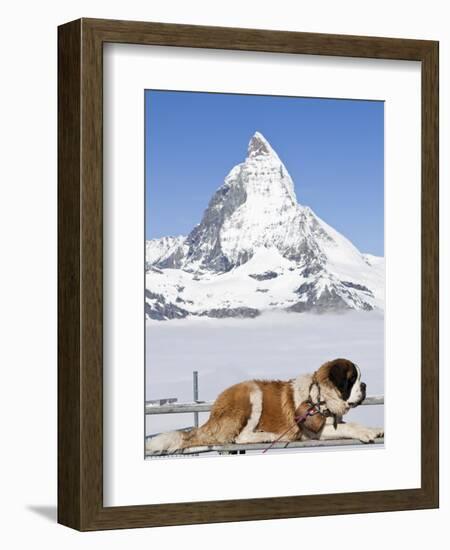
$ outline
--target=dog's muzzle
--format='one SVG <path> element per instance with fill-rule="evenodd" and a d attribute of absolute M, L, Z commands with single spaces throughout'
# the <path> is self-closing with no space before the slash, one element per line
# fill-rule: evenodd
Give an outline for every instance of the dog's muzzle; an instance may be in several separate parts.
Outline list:
<path fill-rule="evenodd" d="M 361 395 L 360 399 L 356 402 L 350 402 L 349 405 L 352 408 L 354 408 L 358 406 L 365 400 L 366 396 L 366 384 L 362 382 L 361 382 L 360 386 L 361 390 Z"/>

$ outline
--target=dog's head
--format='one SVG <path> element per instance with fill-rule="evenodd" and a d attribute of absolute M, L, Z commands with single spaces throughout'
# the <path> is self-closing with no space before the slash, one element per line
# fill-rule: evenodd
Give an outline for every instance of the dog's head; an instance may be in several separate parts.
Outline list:
<path fill-rule="evenodd" d="M 340 358 L 328 362 L 321 366 L 316 373 L 316 379 L 319 384 L 323 398 L 326 401 L 328 409 L 334 414 L 343 415 L 351 408 L 358 406 L 363 402 L 366 396 L 366 384 L 361 381 L 361 373 L 359 367 L 349 360 Z"/>

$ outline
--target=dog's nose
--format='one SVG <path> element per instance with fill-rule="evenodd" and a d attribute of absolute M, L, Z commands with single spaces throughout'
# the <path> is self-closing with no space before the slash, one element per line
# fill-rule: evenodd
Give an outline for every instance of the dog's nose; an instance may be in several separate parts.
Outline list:
<path fill-rule="evenodd" d="M 362 382 L 361 384 L 361 388 L 364 392 L 366 389 L 366 383 Z"/>

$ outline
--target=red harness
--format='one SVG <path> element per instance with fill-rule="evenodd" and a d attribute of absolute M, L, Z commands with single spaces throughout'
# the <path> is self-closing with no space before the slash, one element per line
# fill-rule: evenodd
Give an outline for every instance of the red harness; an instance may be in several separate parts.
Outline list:
<path fill-rule="evenodd" d="M 263 452 L 264 453 L 272 448 L 275 443 L 276 443 L 294 428 L 298 427 L 298 425 L 302 424 L 306 421 L 308 417 L 314 416 L 317 414 L 324 414 L 320 410 L 320 403 L 312 404 L 303 415 L 295 416 L 294 419 L 296 424 L 293 425 L 286 430 L 266 448 Z"/>

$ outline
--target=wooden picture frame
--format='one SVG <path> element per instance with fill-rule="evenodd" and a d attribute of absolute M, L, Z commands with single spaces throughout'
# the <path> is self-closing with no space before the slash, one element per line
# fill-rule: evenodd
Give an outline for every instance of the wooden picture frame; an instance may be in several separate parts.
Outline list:
<path fill-rule="evenodd" d="M 438 43 L 433 41 L 319 34 L 90 19 L 79 19 L 58 28 L 58 279 L 58 523 L 83 531 L 107 529 L 174 525 L 434 508 L 438 506 L 438 158 Z M 421 377 L 422 400 L 421 463 L 421 487 L 416 489 L 251 499 L 110 507 L 103 506 L 103 482 L 102 295 L 103 260 L 102 165 L 102 47 L 107 42 L 267 52 L 420 61 L 422 73 L 422 338 Z"/>

